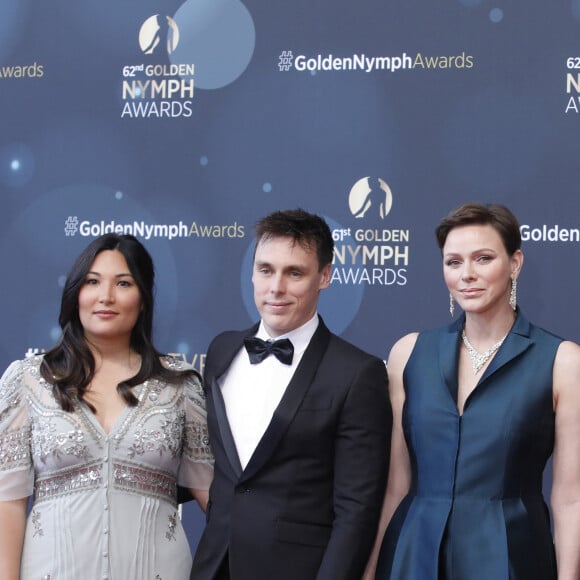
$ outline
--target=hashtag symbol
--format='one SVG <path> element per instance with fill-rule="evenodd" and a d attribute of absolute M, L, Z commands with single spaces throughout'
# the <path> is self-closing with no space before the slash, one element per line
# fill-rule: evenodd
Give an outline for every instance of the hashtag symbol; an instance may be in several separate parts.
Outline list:
<path fill-rule="evenodd" d="M 279 57 L 279 62 L 278 66 L 280 71 L 287 71 L 291 68 L 293 60 L 293 55 L 292 51 L 283 51 Z"/>
<path fill-rule="evenodd" d="M 78 218 L 75 216 L 69 216 L 65 222 L 65 226 L 64 231 L 66 236 L 73 236 L 76 234 L 78 227 Z"/>

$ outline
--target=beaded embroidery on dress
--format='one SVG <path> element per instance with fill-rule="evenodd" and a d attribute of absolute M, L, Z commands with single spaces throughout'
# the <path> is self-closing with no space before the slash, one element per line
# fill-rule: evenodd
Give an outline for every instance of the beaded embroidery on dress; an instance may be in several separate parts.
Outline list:
<path fill-rule="evenodd" d="M 176 485 L 207 490 L 211 481 L 213 458 L 209 446 L 203 390 L 198 379 L 190 376 L 182 385 L 167 385 L 155 379 L 133 388 L 139 404 L 124 410 L 109 434 L 104 431 L 88 407 L 78 403 L 72 413 L 62 411 L 52 393 L 52 387 L 40 376 L 41 355 L 12 363 L 0 381 L 0 500 L 17 499 L 34 494 L 34 505 L 27 524 L 20 580 L 98 578 L 171 578 L 175 580 L 188 580 L 191 563 L 189 545 L 176 511 Z M 166 359 L 163 364 L 179 368 L 188 368 L 175 359 Z"/>

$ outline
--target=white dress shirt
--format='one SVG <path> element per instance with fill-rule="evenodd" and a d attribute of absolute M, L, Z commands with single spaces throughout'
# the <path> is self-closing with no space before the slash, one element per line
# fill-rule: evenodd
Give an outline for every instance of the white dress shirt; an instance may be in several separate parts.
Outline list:
<path fill-rule="evenodd" d="M 251 365 L 244 345 L 234 358 L 229 368 L 219 381 L 225 404 L 227 416 L 242 468 L 245 469 L 254 451 L 267 428 L 304 353 L 319 324 L 317 313 L 312 319 L 297 329 L 275 339 L 289 338 L 294 346 L 292 365 L 284 365 L 273 354 L 260 363 Z M 271 340 L 261 322 L 256 336 L 264 340 Z"/>

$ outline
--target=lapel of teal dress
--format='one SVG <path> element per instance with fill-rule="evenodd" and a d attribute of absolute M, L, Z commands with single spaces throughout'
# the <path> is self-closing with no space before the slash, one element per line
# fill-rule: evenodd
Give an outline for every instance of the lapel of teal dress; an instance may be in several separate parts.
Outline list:
<path fill-rule="evenodd" d="M 531 326 L 518 307 L 515 321 L 502 345 L 493 358 L 481 377 L 474 391 L 482 389 L 491 377 L 500 369 L 524 353 L 533 343 L 530 337 Z M 439 343 L 439 366 L 444 380 L 451 395 L 453 403 L 457 409 L 458 375 L 458 351 L 460 346 L 461 334 L 465 321 L 465 315 L 459 318 L 441 332 Z"/>
<path fill-rule="evenodd" d="M 530 335 L 531 325 L 518 309 L 515 322 L 499 350 L 497 352 L 484 372 L 476 388 L 480 388 L 486 382 L 500 369 L 524 353 L 533 343 Z"/>

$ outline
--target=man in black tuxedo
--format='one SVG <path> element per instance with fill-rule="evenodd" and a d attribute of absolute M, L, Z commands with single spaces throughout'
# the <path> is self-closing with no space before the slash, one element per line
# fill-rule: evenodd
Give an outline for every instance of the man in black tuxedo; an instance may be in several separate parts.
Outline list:
<path fill-rule="evenodd" d="M 215 471 L 207 512 L 207 523 L 194 559 L 191 580 L 360 580 L 375 537 L 388 470 L 392 414 L 388 403 L 386 369 L 381 360 L 364 352 L 331 333 L 317 313 L 318 293 L 329 286 L 334 245 L 329 227 L 323 219 L 300 209 L 273 213 L 258 222 L 253 270 L 254 299 L 262 320 L 249 330 L 225 332 L 214 339 L 208 349 L 205 371 L 209 433 L 215 457 Z"/>

